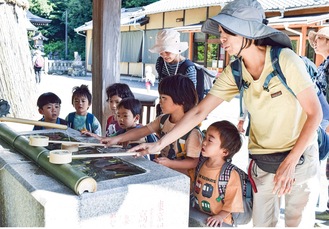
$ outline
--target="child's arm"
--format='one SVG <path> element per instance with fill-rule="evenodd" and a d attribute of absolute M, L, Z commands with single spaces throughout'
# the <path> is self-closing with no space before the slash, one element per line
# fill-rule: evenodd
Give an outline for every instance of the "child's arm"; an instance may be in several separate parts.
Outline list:
<path fill-rule="evenodd" d="M 115 144 L 119 144 L 124 142 L 133 141 L 139 140 L 139 139 L 148 135 L 152 133 L 151 132 L 150 129 L 146 126 L 142 126 L 144 127 L 136 128 L 132 129 L 128 131 L 123 134 L 118 135 L 114 137 L 110 137 L 104 138 L 101 139 L 101 143 L 105 144 L 108 146 L 114 145 Z"/>
<path fill-rule="evenodd" d="M 88 132 L 90 131 L 87 131 L 83 132 L 80 134 L 93 137 L 97 139 L 97 140 L 101 140 L 102 138 L 102 137 L 94 133 Z"/>
<path fill-rule="evenodd" d="M 199 158 L 192 158 L 188 157 L 183 160 L 171 160 L 165 157 L 160 157 L 154 160 L 154 161 L 159 164 L 163 165 L 167 167 L 181 172 L 186 173 L 186 170 L 195 168 L 197 165 Z"/>
<path fill-rule="evenodd" d="M 102 135 L 101 126 L 101 125 L 97 118 L 94 116 L 93 122 L 92 125 L 92 132 L 97 135 L 100 136 Z"/>

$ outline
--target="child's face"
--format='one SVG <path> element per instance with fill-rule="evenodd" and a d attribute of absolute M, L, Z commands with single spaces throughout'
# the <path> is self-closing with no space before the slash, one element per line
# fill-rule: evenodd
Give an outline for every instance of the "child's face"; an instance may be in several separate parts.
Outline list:
<path fill-rule="evenodd" d="M 73 100 L 73 105 L 75 109 L 77 114 L 80 115 L 87 115 L 87 112 L 89 108 L 89 102 L 87 97 L 85 96 L 75 96 Z"/>
<path fill-rule="evenodd" d="M 224 150 L 221 146 L 220 134 L 216 128 L 210 126 L 207 130 L 206 133 L 205 137 L 202 143 L 202 155 L 205 157 L 213 157 L 224 156 L 226 156 L 222 154 L 226 152 Z"/>
<path fill-rule="evenodd" d="M 139 119 L 139 115 L 137 115 L 134 117 L 132 113 L 129 109 L 126 109 L 122 107 L 118 109 L 117 114 L 117 120 L 119 124 L 119 126 L 123 129 L 127 129 L 136 127 L 136 123 Z"/>
<path fill-rule="evenodd" d="M 108 102 L 109 108 L 111 110 L 112 114 L 116 114 L 117 110 L 117 107 L 120 102 L 122 99 L 122 98 L 116 95 L 114 95 L 111 97 L 110 98 Z"/>
<path fill-rule="evenodd" d="M 60 104 L 58 103 L 48 103 L 41 108 L 43 109 L 39 109 L 39 113 L 44 116 L 45 121 L 48 122 L 56 123 L 58 117 L 60 113 Z"/>
<path fill-rule="evenodd" d="M 160 97 L 159 102 L 161 109 L 164 114 L 171 114 L 175 112 L 180 105 L 175 104 L 170 96 L 164 94 L 160 94 L 159 99 Z"/>
<path fill-rule="evenodd" d="M 180 55 L 169 52 L 163 51 L 165 52 L 161 52 L 160 55 L 164 60 L 165 62 L 170 63 L 174 61 L 174 60 Z"/>

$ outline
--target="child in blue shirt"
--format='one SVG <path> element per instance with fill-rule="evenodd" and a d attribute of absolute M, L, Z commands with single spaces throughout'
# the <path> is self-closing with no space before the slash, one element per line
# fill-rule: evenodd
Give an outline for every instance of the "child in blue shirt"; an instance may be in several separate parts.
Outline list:
<path fill-rule="evenodd" d="M 102 132 L 101 131 L 101 125 L 97 118 L 92 114 L 87 112 L 91 104 L 92 98 L 92 96 L 89 90 L 87 85 L 80 85 L 82 86 L 77 86 L 73 88 L 72 100 L 72 104 L 74 107 L 76 111 L 68 114 L 68 115 L 65 120 L 68 122 L 68 126 L 72 128 L 82 132 L 82 133 L 89 132 L 96 134 L 100 136 L 101 136 Z"/>

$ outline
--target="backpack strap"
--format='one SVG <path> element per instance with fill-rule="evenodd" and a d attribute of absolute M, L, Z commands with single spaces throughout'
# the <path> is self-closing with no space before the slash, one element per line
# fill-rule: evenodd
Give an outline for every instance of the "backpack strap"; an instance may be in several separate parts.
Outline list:
<path fill-rule="evenodd" d="M 235 81 L 240 93 L 240 97 L 239 95 L 240 101 L 240 117 L 244 116 L 243 115 L 243 105 L 242 105 L 244 89 L 248 89 L 250 85 L 251 84 L 243 80 L 242 73 L 242 67 L 241 58 L 242 57 L 238 58 L 230 64 Z"/>
<path fill-rule="evenodd" d="M 71 112 L 73 113 L 69 113 L 68 116 L 67 124 L 70 128 L 74 129 L 74 124 L 75 112 Z"/>
<path fill-rule="evenodd" d="M 177 141 L 177 148 L 178 150 L 177 155 L 176 157 L 180 158 L 184 158 L 186 157 L 186 153 L 185 144 L 186 141 L 193 129 L 198 129 L 201 133 L 201 131 L 197 125 L 196 127 L 195 127 L 183 136 L 178 139 L 177 139 L 176 143 Z"/>
<path fill-rule="evenodd" d="M 282 49 L 282 48 L 277 46 L 273 46 L 270 52 L 273 71 L 267 76 L 263 85 L 263 89 L 267 91 L 269 91 L 268 87 L 269 83 L 274 76 L 277 76 L 281 82 L 288 90 L 291 93 L 296 97 L 296 96 L 289 86 L 287 84 L 286 79 L 283 74 L 279 63 L 279 56 Z"/>
<path fill-rule="evenodd" d="M 163 126 L 165 122 L 169 117 L 171 115 L 167 114 L 165 114 L 161 117 L 160 122 L 160 127 L 162 133 Z"/>
<path fill-rule="evenodd" d="M 218 179 L 218 183 L 219 197 L 217 197 L 217 202 L 222 201 L 224 202 L 226 187 L 230 177 L 231 172 L 234 167 L 234 165 L 228 162 L 225 162 L 222 167 L 220 171 L 219 177 Z"/>
<path fill-rule="evenodd" d="M 196 179 L 198 176 L 200 170 L 205 161 L 209 158 L 205 157 L 201 154 L 199 158 L 199 160 L 195 170 L 195 177 L 194 181 L 196 181 Z"/>
<path fill-rule="evenodd" d="M 195 65 L 191 60 L 187 59 L 185 59 L 185 61 L 179 66 L 178 73 L 184 74 L 185 76 L 185 73 L 188 67 L 192 66 L 196 66 Z"/>
<path fill-rule="evenodd" d="M 92 127 L 94 116 L 93 114 L 89 113 L 87 113 L 86 122 L 86 129 L 91 132 L 92 132 Z"/>

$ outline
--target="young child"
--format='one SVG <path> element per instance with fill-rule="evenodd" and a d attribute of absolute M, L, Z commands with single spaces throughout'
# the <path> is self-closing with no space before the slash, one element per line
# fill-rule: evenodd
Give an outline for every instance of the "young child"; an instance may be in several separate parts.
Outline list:
<path fill-rule="evenodd" d="M 164 78 L 159 85 L 158 90 L 160 97 L 160 105 L 164 114 L 157 117 L 156 119 L 145 126 L 127 131 L 126 133 L 113 137 L 101 139 L 101 142 L 107 144 L 108 146 L 122 142 L 132 141 L 137 140 L 152 133 L 155 133 L 161 137 L 168 133 L 183 116 L 186 112 L 194 107 L 198 103 L 197 94 L 193 82 L 188 77 L 181 75 L 175 75 L 177 76 Z M 195 127 L 189 134 L 185 142 L 185 146 L 182 153 L 178 151 L 178 142 L 176 141 L 166 147 L 161 151 L 159 156 L 154 161 L 157 163 L 188 175 L 193 179 L 194 177 L 194 170 L 197 164 L 201 149 L 202 139 L 202 133 Z M 169 159 L 169 154 L 174 151 L 174 156 Z M 167 117 L 162 125 L 161 120 L 166 115 Z"/>
<path fill-rule="evenodd" d="M 92 133 L 94 133 L 100 136 L 101 136 L 102 132 L 101 131 L 101 126 L 99 122 L 96 117 L 92 114 L 87 112 L 91 104 L 92 98 L 92 96 L 89 90 L 87 85 L 80 85 L 82 86 L 77 86 L 73 88 L 72 100 L 72 104 L 75 108 L 76 112 L 69 113 L 65 120 L 68 122 L 68 126 L 72 128 L 82 132 L 83 133 L 88 131 Z"/>
<path fill-rule="evenodd" d="M 60 124 L 67 125 L 67 122 L 59 117 L 61 106 L 61 99 L 55 94 L 51 92 L 47 92 L 40 95 L 37 101 L 38 110 L 41 115 L 43 115 L 43 116 L 39 121 L 49 122 L 57 124 Z M 45 127 L 39 126 L 34 126 L 33 130 L 41 130 L 45 129 Z"/>
<path fill-rule="evenodd" d="M 231 173 L 226 187 L 225 196 L 225 201 L 218 200 L 219 193 L 218 188 L 218 177 L 222 167 L 226 161 L 231 161 L 232 157 L 239 151 L 242 145 L 242 140 L 238 130 L 233 124 L 227 121 L 220 121 L 214 123 L 209 126 L 202 144 L 202 154 L 199 161 L 196 177 L 197 182 L 194 187 L 194 199 L 198 199 L 196 208 L 203 212 L 210 215 L 207 219 L 207 226 L 215 227 L 220 226 L 232 226 L 232 212 L 243 212 L 242 187 L 238 172 L 233 169 Z M 202 204 L 208 202 L 210 211 L 204 211 Z M 203 190 L 212 190 L 213 190 L 211 195 L 205 193 Z"/>
<path fill-rule="evenodd" d="M 119 125 L 121 129 L 109 137 L 117 136 L 121 134 L 123 134 L 132 129 L 136 128 L 140 128 L 144 125 L 138 123 L 138 122 L 140 118 L 142 109 L 142 105 L 140 101 L 134 98 L 126 98 L 121 100 L 117 107 L 117 118 Z M 130 146 L 134 146 L 141 143 L 148 142 L 153 142 L 157 141 L 157 137 L 153 134 L 150 134 L 132 143 L 126 142 L 124 144 L 125 146 L 129 144 Z M 154 158 L 147 155 L 146 159 L 154 159 Z"/>
<path fill-rule="evenodd" d="M 145 84 L 148 94 L 150 91 L 151 84 L 153 86 L 154 86 L 155 80 L 155 76 L 152 72 L 152 67 L 150 66 L 146 66 L 145 69 Z"/>
<path fill-rule="evenodd" d="M 108 118 L 106 126 L 106 137 L 110 136 L 114 134 L 121 129 L 120 125 L 118 123 L 116 114 L 117 112 L 117 106 L 122 99 L 127 98 L 134 98 L 134 95 L 127 84 L 121 83 L 116 83 L 107 87 L 106 91 L 107 97 L 107 101 L 109 106 L 110 112 L 111 110 L 112 115 Z"/>

